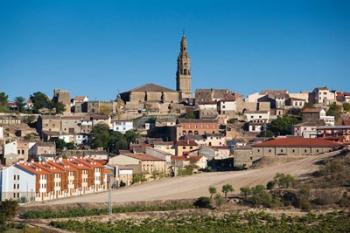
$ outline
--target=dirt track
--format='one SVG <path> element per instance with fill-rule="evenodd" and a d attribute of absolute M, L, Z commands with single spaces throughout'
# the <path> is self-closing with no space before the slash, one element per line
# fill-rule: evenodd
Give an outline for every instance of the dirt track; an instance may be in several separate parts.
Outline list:
<path fill-rule="evenodd" d="M 232 184 L 235 190 L 239 191 L 240 187 L 261 184 L 265 184 L 274 177 L 276 173 L 284 173 L 298 176 L 313 171 L 316 167 L 313 162 L 330 155 L 323 155 L 319 156 L 314 156 L 286 163 L 272 165 L 257 169 L 242 171 L 211 173 L 206 173 L 185 177 L 169 178 L 117 190 L 112 192 L 112 202 L 128 202 L 139 201 L 181 199 L 196 198 L 203 195 L 208 196 L 208 186 L 217 186 L 219 191 L 222 185 L 228 183 Z M 57 204 L 80 203 L 88 202 L 92 203 L 107 202 L 108 192 L 93 194 L 48 202 L 51 204 Z"/>

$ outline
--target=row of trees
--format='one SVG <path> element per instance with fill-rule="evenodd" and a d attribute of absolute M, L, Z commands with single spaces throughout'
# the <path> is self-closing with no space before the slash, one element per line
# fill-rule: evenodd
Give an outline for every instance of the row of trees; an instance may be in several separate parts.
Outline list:
<path fill-rule="evenodd" d="M 0 112 L 5 112 L 9 111 L 8 106 L 8 95 L 4 92 L 0 92 Z M 24 112 L 25 110 L 25 108 L 26 102 L 24 97 L 23 97 L 20 96 L 15 98 L 15 102 L 17 107 L 17 110 L 20 112 Z"/>
<path fill-rule="evenodd" d="M 46 108 L 52 111 L 53 111 L 54 109 L 56 114 L 60 114 L 64 112 L 65 110 L 65 106 L 61 103 L 53 99 L 52 100 L 45 94 L 41 92 L 34 92 L 30 97 L 31 102 L 32 100 L 33 106 L 32 112 L 35 113 L 39 113 L 40 109 Z M 0 92 L 0 112 L 7 112 L 9 111 L 8 104 L 9 100 L 8 99 L 8 95 L 4 92 Z M 26 106 L 26 99 L 20 96 L 15 98 L 15 103 L 17 107 L 17 111 L 20 112 L 24 112 L 29 111 L 25 108 Z"/>
<path fill-rule="evenodd" d="M 231 184 L 226 184 L 224 185 L 223 185 L 221 190 L 224 195 L 225 196 L 223 197 L 219 192 L 218 194 L 216 187 L 212 186 L 210 186 L 208 190 L 210 195 L 210 197 L 200 197 L 194 202 L 194 206 L 198 207 L 199 208 L 209 208 L 209 209 L 213 208 L 212 204 L 214 199 L 215 203 L 215 206 L 220 207 L 225 201 L 224 197 L 226 198 L 227 198 L 228 194 L 229 193 L 234 191 L 234 190 Z"/>
<path fill-rule="evenodd" d="M 119 150 L 121 150 L 128 149 L 130 144 L 135 142 L 137 137 L 137 133 L 136 132 L 132 130 L 128 131 L 124 134 L 120 133 L 121 132 L 110 131 L 108 125 L 102 123 L 95 126 L 94 126 L 91 132 L 91 147 L 94 148 L 102 148 L 106 149 L 109 153 L 114 154 L 119 154 Z"/>

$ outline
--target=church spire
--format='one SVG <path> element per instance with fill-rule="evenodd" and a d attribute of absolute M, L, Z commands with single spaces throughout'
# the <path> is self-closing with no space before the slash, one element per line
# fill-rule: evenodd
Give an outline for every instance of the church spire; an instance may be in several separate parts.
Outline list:
<path fill-rule="evenodd" d="M 181 94 L 183 98 L 187 98 L 190 97 L 191 93 L 191 79 L 190 58 L 187 49 L 188 44 L 187 43 L 187 39 L 184 33 L 183 34 L 180 44 L 180 52 L 177 61 L 177 89 Z"/>

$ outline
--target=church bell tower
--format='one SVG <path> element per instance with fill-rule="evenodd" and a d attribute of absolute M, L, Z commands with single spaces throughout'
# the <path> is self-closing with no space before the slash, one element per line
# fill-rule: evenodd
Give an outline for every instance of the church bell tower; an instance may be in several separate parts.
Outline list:
<path fill-rule="evenodd" d="M 185 36 L 186 35 L 183 35 L 181 40 L 180 47 L 180 52 L 177 61 L 177 71 L 176 76 L 177 86 L 177 90 L 180 94 L 182 99 L 185 98 L 190 98 L 191 96 L 191 85 L 192 77 L 191 79 L 190 58 L 187 49 L 187 40 Z"/>

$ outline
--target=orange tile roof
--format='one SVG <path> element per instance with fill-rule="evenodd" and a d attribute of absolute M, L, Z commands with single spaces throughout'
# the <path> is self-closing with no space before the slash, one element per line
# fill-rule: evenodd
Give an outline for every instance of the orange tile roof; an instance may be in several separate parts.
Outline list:
<path fill-rule="evenodd" d="M 193 140 L 180 140 L 175 144 L 178 146 L 198 146 L 198 144 Z"/>
<path fill-rule="evenodd" d="M 319 108 L 307 107 L 303 109 L 302 112 L 305 113 L 317 113 L 321 111 L 323 109 Z"/>
<path fill-rule="evenodd" d="M 37 166 L 37 163 L 17 163 L 16 166 L 35 175 L 47 175 L 51 173 L 45 169 L 41 169 L 43 168 Z"/>
<path fill-rule="evenodd" d="M 319 138 L 313 138 L 293 137 L 287 137 L 285 138 L 278 138 L 271 140 L 266 141 L 253 145 L 253 147 L 337 147 L 341 146 L 340 144 L 323 139 Z"/>
<path fill-rule="evenodd" d="M 124 156 L 126 156 L 137 159 L 143 161 L 165 161 L 161 159 L 147 154 L 127 154 Z"/>
<path fill-rule="evenodd" d="M 86 165 L 87 166 L 89 166 L 93 168 L 102 168 L 104 167 L 102 163 L 98 162 L 97 160 L 89 159 L 77 158 L 76 160 Z"/>
<path fill-rule="evenodd" d="M 64 171 L 64 170 L 50 164 L 46 162 L 41 162 L 43 163 L 35 163 L 35 167 L 36 166 L 43 169 L 47 171 L 51 174 L 59 173 L 63 173 Z"/>

